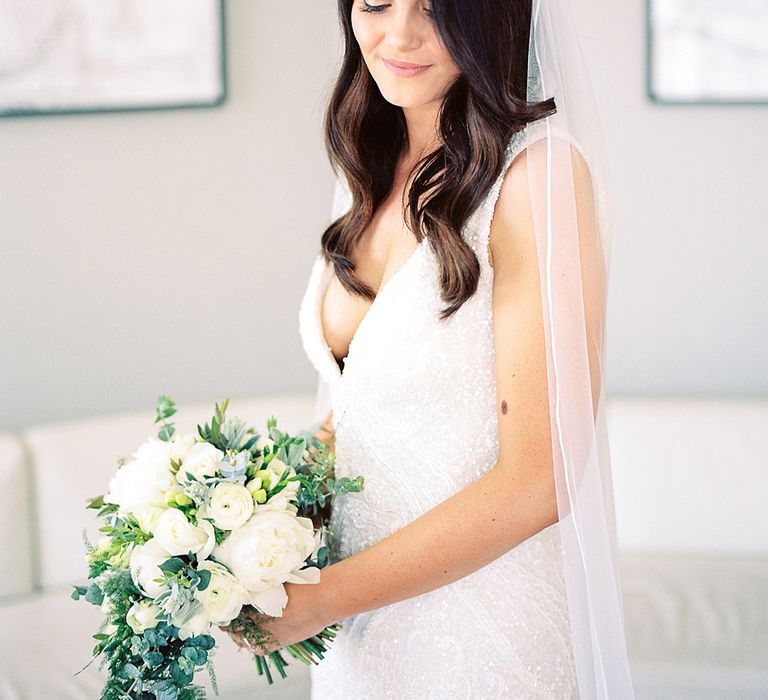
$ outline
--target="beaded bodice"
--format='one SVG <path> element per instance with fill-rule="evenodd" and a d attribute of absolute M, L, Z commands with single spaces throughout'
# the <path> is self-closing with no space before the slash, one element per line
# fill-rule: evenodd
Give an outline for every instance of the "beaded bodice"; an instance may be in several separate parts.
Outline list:
<path fill-rule="evenodd" d="M 499 455 L 492 301 L 493 270 L 487 257 L 490 224 L 506 167 L 461 232 L 476 254 L 482 270 L 476 293 L 445 321 L 437 316 L 445 304 L 439 293 L 438 262 L 425 238 L 383 286 L 355 332 L 342 372 L 324 338 L 320 317 L 320 298 L 334 271 L 320 255 L 315 259 L 299 314 L 301 339 L 308 357 L 330 389 L 335 435 L 337 476 L 365 476 L 365 490 L 336 497 L 330 525 L 338 551 L 349 557 L 390 535 L 492 469 Z M 313 699 L 343 698 L 572 698 L 575 691 L 558 527 L 556 522 L 469 576 L 419 596 L 347 618 L 327 658 L 313 670 Z M 522 139 L 513 137 L 507 149 L 507 165 L 511 162 Z M 446 547 L 462 546 L 456 542 L 445 542 Z"/>

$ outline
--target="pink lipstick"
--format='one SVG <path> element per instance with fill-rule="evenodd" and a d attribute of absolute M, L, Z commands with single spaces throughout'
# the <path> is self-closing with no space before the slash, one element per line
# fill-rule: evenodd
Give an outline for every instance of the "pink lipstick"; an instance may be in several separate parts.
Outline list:
<path fill-rule="evenodd" d="M 424 73 L 432 64 L 419 64 L 394 60 L 395 59 L 382 59 L 386 67 L 394 74 L 401 77 L 413 77 Z"/>

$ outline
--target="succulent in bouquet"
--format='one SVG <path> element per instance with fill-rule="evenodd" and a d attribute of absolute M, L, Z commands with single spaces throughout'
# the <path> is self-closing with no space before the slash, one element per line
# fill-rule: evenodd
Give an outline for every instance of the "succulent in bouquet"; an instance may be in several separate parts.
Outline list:
<path fill-rule="evenodd" d="M 284 583 L 319 583 L 320 570 L 342 554 L 334 549 L 326 508 L 337 494 L 362 491 L 363 476 L 335 478 L 334 455 L 329 446 L 306 431 L 293 436 L 279 429 L 273 415 L 263 436 L 239 418 L 226 416 L 229 399 L 216 406 L 212 421 L 197 426 L 197 434 L 177 434 L 171 418 L 177 410 L 171 397 L 159 396 L 156 407 L 157 437 L 151 435 L 128 460 L 120 459 L 107 494 L 90 499 L 86 507 L 96 509 L 104 522 L 98 544 L 92 545 L 84 532 L 89 586 L 76 585 L 71 596 L 99 606 L 106 616 L 97 634 L 93 657 L 108 665 L 108 677 L 101 698 L 156 698 L 160 700 L 191 700 L 205 697 L 204 687 L 193 684 L 196 672 L 206 668 L 214 691 L 218 693 L 213 663 L 217 643 L 210 633 L 213 624 L 235 630 L 252 643 L 268 640 L 267 634 L 247 611 L 249 605 L 262 615 L 280 617 L 287 601 Z M 341 624 L 334 623 L 309 639 L 263 654 L 253 654 L 258 673 L 273 682 L 270 662 L 285 679 L 288 661 L 281 651 L 306 664 L 319 663 Z"/>

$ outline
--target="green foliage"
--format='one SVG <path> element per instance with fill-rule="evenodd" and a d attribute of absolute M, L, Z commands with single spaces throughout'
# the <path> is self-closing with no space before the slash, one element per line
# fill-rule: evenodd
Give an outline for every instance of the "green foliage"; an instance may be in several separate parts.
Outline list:
<path fill-rule="evenodd" d="M 210 586 L 211 572 L 197 569 L 193 553 L 170 557 L 160 565 L 164 590 L 154 601 L 160 609 L 157 626 L 136 635 L 125 618 L 133 604 L 146 599 L 134 583 L 127 563 L 129 549 L 146 543 L 152 536 L 142 530 L 134 515 L 118 515 L 118 505 L 105 502 L 103 495 L 86 500 L 86 508 L 96 510 L 105 523 L 99 530 L 108 537 L 95 548 L 84 533 L 90 584 L 73 586 L 71 598 L 101 605 L 108 600 L 104 623 L 94 636 L 93 656 L 109 669 L 101 700 L 153 699 L 158 700 L 204 700 L 204 688 L 193 683 L 196 671 L 206 668 L 215 692 L 219 694 L 212 661 L 215 639 L 209 634 L 180 639 L 178 625 L 185 625 L 202 607 L 195 593 Z M 196 525 L 213 485 L 221 480 L 244 484 L 277 458 L 288 466 L 280 476 L 262 484 L 268 499 L 278 494 L 295 481 L 300 485 L 293 500 L 300 516 L 313 516 L 337 495 L 363 490 L 363 477 L 334 479 L 335 456 L 328 445 L 307 432 L 292 436 L 279 428 L 273 415 L 266 421 L 269 443 L 257 448 L 261 435 L 239 417 L 227 417 L 228 398 L 216 406 L 211 421 L 197 426 L 199 436 L 226 454 L 219 474 L 199 480 L 189 473 L 183 490 L 186 498 L 170 505 L 182 511 L 192 524 Z M 171 418 L 177 411 L 172 397 L 163 395 L 157 398 L 155 422 L 160 440 L 170 441 L 176 431 Z M 314 655 L 321 659 L 325 640 L 333 637 L 331 627 L 311 639 L 286 648 L 294 657 L 310 664 Z M 283 677 L 285 661 L 277 651 L 256 659 L 257 670 L 272 682 L 267 660 L 271 661 Z M 324 568 L 335 556 L 332 548 L 323 544 L 309 563 Z M 264 635 L 243 616 L 232 624 L 247 629 L 251 637 Z M 221 544 L 229 534 L 213 526 L 217 544 Z M 171 472 L 184 472 L 183 463 L 172 462 Z M 263 503 L 264 493 L 258 490 L 257 503 Z"/>
<path fill-rule="evenodd" d="M 119 644 L 112 649 L 108 659 L 110 673 L 108 681 L 102 693 L 102 700 L 125 698 L 127 693 L 132 698 L 144 697 L 162 699 L 201 699 L 205 697 L 204 688 L 192 684 L 195 672 L 209 666 L 209 652 L 215 645 L 215 639 L 209 635 L 200 635 L 183 640 L 178 637 L 178 627 L 162 622 L 155 628 L 147 629 L 140 635 L 130 633 L 122 638 Z"/>
<path fill-rule="evenodd" d="M 158 435 L 159 440 L 168 441 L 172 438 L 175 431 L 174 424 L 166 420 L 176 413 L 176 409 L 175 402 L 167 395 L 162 395 L 158 397 L 156 404 L 156 416 L 154 422 L 160 424 Z"/>
<path fill-rule="evenodd" d="M 130 544 L 140 545 L 146 543 L 153 536 L 142 530 L 138 522 L 134 517 L 128 515 L 126 516 L 113 516 L 107 519 L 107 523 L 98 530 L 105 534 L 113 540 L 113 545 L 117 545 L 118 549 Z"/>
<path fill-rule="evenodd" d="M 103 494 L 86 500 L 86 508 L 98 510 L 97 517 L 103 517 L 118 510 L 118 504 L 105 503 Z"/>

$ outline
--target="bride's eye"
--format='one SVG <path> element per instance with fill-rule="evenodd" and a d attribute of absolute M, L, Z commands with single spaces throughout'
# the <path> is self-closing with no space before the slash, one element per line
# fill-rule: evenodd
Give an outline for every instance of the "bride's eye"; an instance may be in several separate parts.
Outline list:
<path fill-rule="evenodd" d="M 385 9 L 389 6 L 389 3 L 380 5 L 373 5 L 369 3 L 365 0 L 362 0 L 360 7 L 361 11 L 366 12 L 370 12 L 374 13 L 383 11 Z M 433 18 L 434 14 L 432 9 L 429 7 L 424 10 L 426 15 L 430 18 Z"/>
<path fill-rule="evenodd" d="M 379 12 L 386 8 L 388 4 L 377 5 L 373 5 L 369 4 L 366 0 L 362 0 L 360 7 L 361 11 L 366 12 Z"/>

